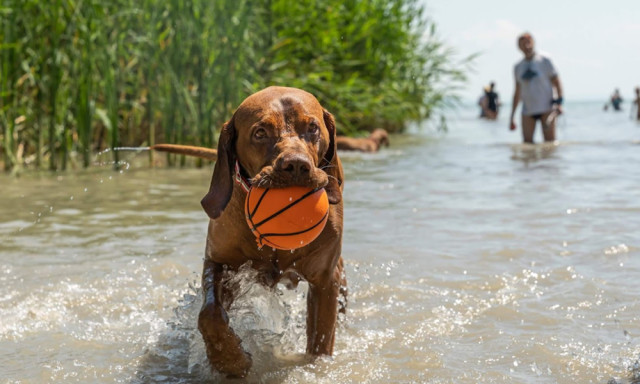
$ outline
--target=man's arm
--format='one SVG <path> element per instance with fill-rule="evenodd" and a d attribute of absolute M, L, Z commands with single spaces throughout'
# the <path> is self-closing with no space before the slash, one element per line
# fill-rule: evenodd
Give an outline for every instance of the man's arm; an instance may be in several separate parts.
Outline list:
<path fill-rule="evenodd" d="M 512 107 L 510 123 L 510 130 L 515 130 L 516 128 L 516 124 L 514 119 L 516 110 L 520 100 L 520 85 L 518 81 L 516 79 L 515 83 L 515 87 L 512 104 Z"/>
<path fill-rule="evenodd" d="M 559 76 L 556 75 L 551 78 L 551 82 L 556 91 L 556 96 L 559 101 L 559 102 L 555 104 L 559 114 L 563 113 L 562 106 L 563 94 L 563 90 Z"/>

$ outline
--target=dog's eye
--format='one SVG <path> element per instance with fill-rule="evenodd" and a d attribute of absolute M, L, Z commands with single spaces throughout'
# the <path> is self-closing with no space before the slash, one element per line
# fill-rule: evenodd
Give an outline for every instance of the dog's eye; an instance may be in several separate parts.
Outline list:
<path fill-rule="evenodd" d="M 316 135 L 319 131 L 319 126 L 315 123 L 311 123 L 308 129 L 308 133 L 312 135 Z"/>
<path fill-rule="evenodd" d="M 267 137 L 267 133 L 265 129 L 263 128 L 259 128 L 255 130 L 253 135 L 255 139 L 260 140 L 261 140 Z"/>

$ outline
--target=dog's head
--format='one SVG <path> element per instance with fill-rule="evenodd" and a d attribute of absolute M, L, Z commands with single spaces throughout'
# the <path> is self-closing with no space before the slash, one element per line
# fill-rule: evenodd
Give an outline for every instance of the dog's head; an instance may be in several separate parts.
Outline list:
<path fill-rule="evenodd" d="M 209 192 L 202 200 L 202 206 L 212 219 L 218 218 L 231 198 L 236 161 L 252 185 L 268 188 L 280 188 L 297 185 L 313 188 L 324 187 L 331 203 L 336 204 L 341 201 L 343 176 L 340 161 L 337 155 L 335 140 L 336 129 L 333 116 L 323 108 L 314 96 L 297 88 L 269 87 L 250 96 L 239 106 L 231 119 L 223 127 L 218 143 L 218 159 L 215 166 Z"/>
<path fill-rule="evenodd" d="M 386 130 L 382 128 L 377 128 L 370 134 L 369 138 L 376 142 L 378 147 L 384 146 L 387 147 L 390 145 L 389 138 L 388 134 Z"/>

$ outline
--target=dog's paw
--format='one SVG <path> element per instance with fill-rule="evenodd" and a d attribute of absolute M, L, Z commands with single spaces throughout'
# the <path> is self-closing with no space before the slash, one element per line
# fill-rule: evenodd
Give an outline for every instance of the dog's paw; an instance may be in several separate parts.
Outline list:
<path fill-rule="evenodd" d="M 204 306 L 201 311 L 198 320 L 198 328 L 203 338 L 208 359 L 213 369 L 226 375 L 231 378 L 245 378 L 252 364 L 252 359 L 250 354 L 243 350 L 240 339 L 229 326 L 226 314 L 222 308 L 211 306 Z"/>
<path fill-rule="evenodd" d="M 230 346 L 230 348 L 221 350 L 211 348 L 206 344 L 207 356 L 213 370 L 224 374 L 229 378 L 245 378 L 247 375 L 252 365 L 252 359 L 251 354 L 243 350 L 241 346 L 238 343 L 237 346 Z"/>
<path fill-rule="evenodd" d="M 241 350 L 241 356 L 233 361 L 232 366 L 228 366 L 224 368 L 224 371 L 220 370 L 218 371 L 226 373 L 227 378 L 245 378 L 249 371 L 252 365 L 252 358 L 250 353 Z"/>

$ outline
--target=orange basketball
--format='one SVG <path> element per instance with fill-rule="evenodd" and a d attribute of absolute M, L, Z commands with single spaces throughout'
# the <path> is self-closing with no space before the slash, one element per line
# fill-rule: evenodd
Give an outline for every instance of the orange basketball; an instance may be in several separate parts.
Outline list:
<path fill-rule="evenodd" d="M 247 222 L 256 238 L 259 247 L 266 246 L 284 250 L 291 250 L 300 248 L 312 242 L 323 230 L 328 218 L 329 206 L 328 198 L 324 189 L 311 189 L 306 187 L 294 186 L 293 187 L 269 189 L 252 187 L 247 194 L 245 205 L 245 213 Z"/>

